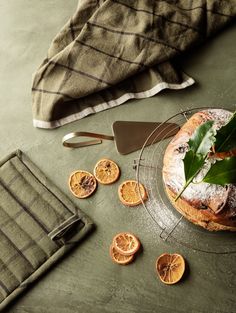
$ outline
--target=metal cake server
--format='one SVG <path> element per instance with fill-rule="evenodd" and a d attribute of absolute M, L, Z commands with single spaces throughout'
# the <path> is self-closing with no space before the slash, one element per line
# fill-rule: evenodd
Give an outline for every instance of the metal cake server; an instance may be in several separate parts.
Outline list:
<path fill-rule="evenodd" d="M 148 137 L 156 128 L 157 130 L 155 138 L 152 142 L 146 144 L 151 144 L 172 136 L 178 132 L 179 128 L 178 124 L 172 123 L 148 122 L 124 121 L 117 121 L 112 124 L 113 136 L 89 132 L 85 132 L 81 131 L 77 132 L 72 132 L 67 134 L 62 138 L 62 142 L 63 146 L 71 148 L 78 148 L 102 143 L 102 139 L 115 141 L 116 147 L 118 152 L 123 155 L 128 154 L 137 150 L 141 149 Z M 85 141 L 74 141 L 75 138 L 79 139 L 81 137 L 91 137 L 97 139 Z"/>

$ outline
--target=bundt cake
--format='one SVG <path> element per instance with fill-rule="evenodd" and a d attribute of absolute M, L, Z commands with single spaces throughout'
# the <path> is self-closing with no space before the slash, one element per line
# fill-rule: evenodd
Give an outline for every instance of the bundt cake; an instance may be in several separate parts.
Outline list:
<path fill-rule="evenodd" d="M 166 193 L 175 208 L 191 222 L 212 231 L 225 230 L 236 231 L 236 184 L 229 184 L 224 186 L 202 182 L 196 184 L 191 183 L 177 200 L 175 199 L 183 188 L 185 182 L 184 165 L 183 160 L 188 149 L 188 142 L 197 127 L 203 123 L 210 120 L 214 121 L 213 127 L 217 130 L 228 122 L 232 115 L 230 111 L 219 109 L 207 109 L 194 114 L 181 128 L 168 145 L 164 155 L 163 164 L 163 180 Z M 200 181 L 209 169 L 213 159 L 208 159 L 204 166 L 198 174 L 198 181 Z M 225 158 L 229 153 L 221 153 L 219 155 L 215 155 L 211 158 Z M 235 149 L 230 154 L 236 155 Z"/>

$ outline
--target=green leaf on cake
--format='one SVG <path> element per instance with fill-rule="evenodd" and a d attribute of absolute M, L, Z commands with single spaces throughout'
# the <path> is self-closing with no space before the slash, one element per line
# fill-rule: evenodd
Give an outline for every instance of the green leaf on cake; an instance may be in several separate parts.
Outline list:
<path fill-rule="evenodd" d="M 197 127 L 197 128 L 188 142 L 189 148 L 189 150 L 191 150 L 196 154 L 200 154 L 204 156 L 205 157 L 208 153 L 215 141 L 215 132 L 213 128 L 212 128 L 214 121 L 208 121 Z"/>
<path fill-rule="evenodd" d="M 184 168 L 185 176 L 186 183 L 191 182 L 193 177 L 198 173 L 199 169 L 203 166 L 205 161 L 205 157 L 204 156 L 200 154 L 196 154 L 191 150 L 189 150 L 186 154 L 184 160 L 183 159 L 184 164 Z"/>
<path fill-rule="evenodd" d="M 210 169 L 207 173 L 203 180 L 203 182 L 221 185 L 223 186 L 227 184 L 234 183 L 236 183 L 236 158 L 234 155 L 233 157 L 225 158 L 224 160 L 218 161 L 212 165 Z"/>
<path fill-rule="evenodd" d="M 212 126 L 213 126 L 214 121 L 208 121 L 197 127 L 197 128 L 188 142 L 189 149 L 185 155 L 183 160 L 184 166 L 185 180 L 185 184 L 180 192 L 175 199 L 175 201 L 181 196 L 184 191 L 193 180 L 194 178 L 199 172 L 203 166 L 206 158 L 209 152 L 215 141 L 215 131 Z"/>
<path fill-rule="evenodd" d="M 222 127 L 218 130 L 216 135 L 215 150 L 217 152 L 223 152 L 230 151 L 236 148 L 236 113 L 235 111 L 232 117 L 227 124 Z"/>

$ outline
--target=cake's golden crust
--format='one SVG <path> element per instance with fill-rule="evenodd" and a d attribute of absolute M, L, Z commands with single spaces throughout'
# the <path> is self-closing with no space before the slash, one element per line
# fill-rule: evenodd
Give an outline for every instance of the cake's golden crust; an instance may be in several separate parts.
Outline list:
<path fill-rule="evenodd" d="M 171 175 L 175 175 L 172 170 L 170 172 L 170 167 L 176 154 L 177 149 L 184 143 L 186 144 L 197 127 L 204 122 L 210 119 L 206 110 L 195 114 L 186 122 L 169 144 L 165 152 L 163 163 L 163 178 L 166 191 L 169 198 L 175 208 L 190 221 L 207 229 L 212 231 L 225 230 L 236 231 L 236 208 L 228 203 L 228 199 L 227 188 L 224 195 L 225 200 L 224 205 L 224 209 L 219 212 L 215 208 L 222 202 L 222 198 L 215 196 L 211 201 L 212 209 L 209 204 L 202 209 L 199 205 L 200 200 L 196 198 L 191 199 L 187 199 L 182 195 L 177 201 L 173 200 L 177 197 L 177 191 L 167 182 L 171 181 Z M 220 158 L 228 156 L 221 153 Z M 235 150 L 231 154 L 236 155 Z"/>
<path fill-rule="evenodd" d="M 236 231 L 236 227 L 223 225 L 215 222 L 211 220 L 212 219 L 206 217 L 206 215 L 202 213 L 202 210 L 195 209 L 194 207 L 190 205 L 185 201 L 180 198 L 176 201 L 174 200 L 176 196 L 176 194 L 172 192 L 169 188 L 166 188 L 166 191 L 169 198 L 173 206 L 186 218 L 193 223 L 197 225 L 201 226 L 206 229 L 212 231 L 218 231 L 223 230 Z"/>

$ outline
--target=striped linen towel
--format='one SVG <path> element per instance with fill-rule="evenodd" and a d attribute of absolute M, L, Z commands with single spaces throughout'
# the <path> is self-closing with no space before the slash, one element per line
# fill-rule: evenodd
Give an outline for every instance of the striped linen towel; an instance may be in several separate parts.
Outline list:
<path fill-rule="evenodd" d="M 34 126 L 44 128 L 54 128 L 106 109 L 119 105 L 132 98 L 143 98 L 153 96 L 165 88 L 176 89 L 184 88 L 193 84 L 194 80 L 182 72 L 177 70 L 172 63 L 174 57 L 205 41 L 213 34 L 230 22 L 235 21 L 236 13 L 236 0 L 195 0 L 191 1 L 181 0 L 93 0 L 80 0 L 76 11 L 74 15 L 55 38 L 50 46 L 47 57 L 38 69 L 34 77 L 32 91 L 33 120 Z"/>
<path fill-rule="evenodd" d="M 68 251 L 80 241 L 91 229 L 93 225 L 89 218 L 73 205 L 71 201 L 54 186 L 45 176 L 21 151 L 17 151 L 0 162 L 0 311 L 29 286 Z"/>

